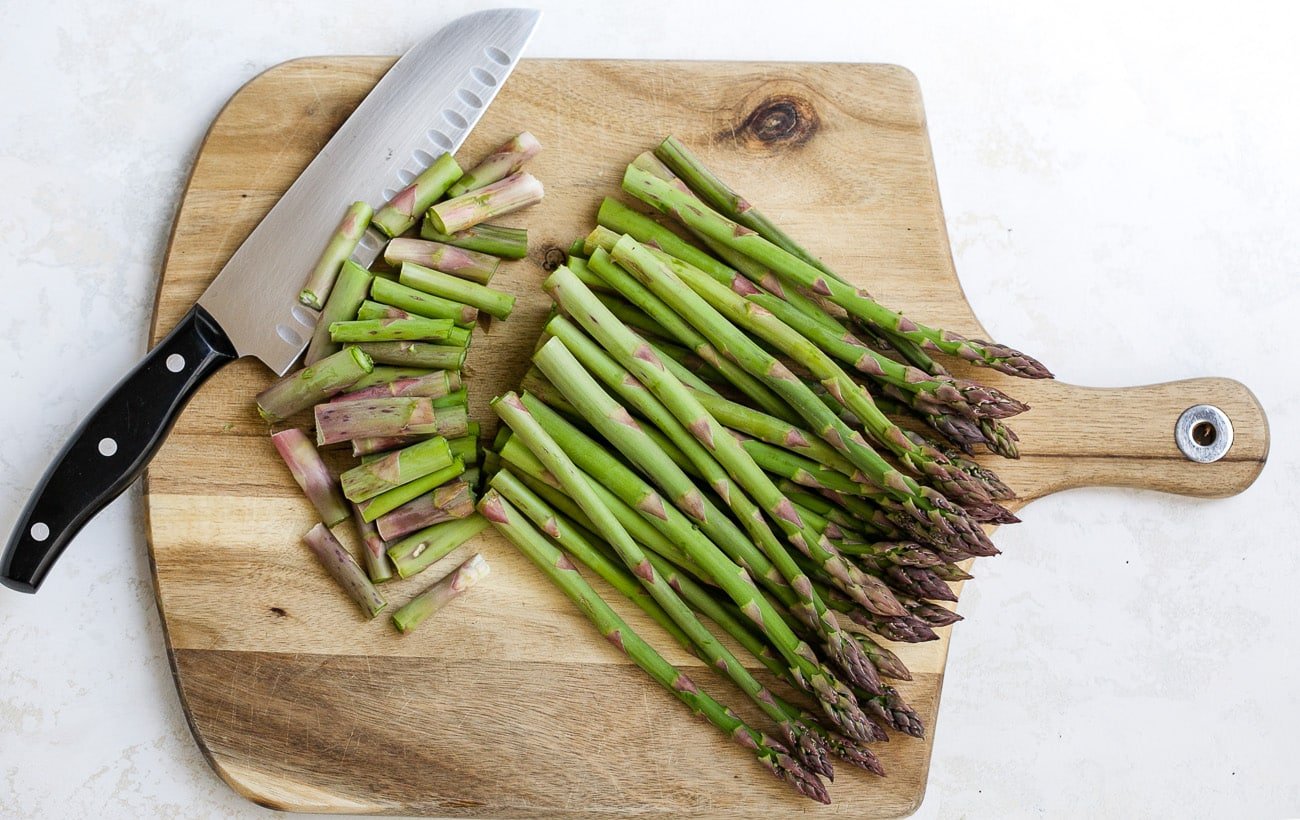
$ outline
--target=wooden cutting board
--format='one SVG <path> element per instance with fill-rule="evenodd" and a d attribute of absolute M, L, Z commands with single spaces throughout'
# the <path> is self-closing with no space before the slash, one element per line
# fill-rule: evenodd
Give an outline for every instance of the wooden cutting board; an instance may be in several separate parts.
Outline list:
<path fill-rule="evenodd" d="M 257 803 L 286 810 L 497 817 L 696 816 L 893 817 L 913 812 L 924 794 L 948 640 L 896 648 L 916 677 L 899 687 L 932 730 L 926 740 L 897 737 L 877 748 L 890 776 L 881 780 L 842 766 L 827 808 L 796 797 L 706 724 L 694 719 L 611 647 L 505 541 L 489 531 L 473 544 L 493 565 L 489 579 L 423 629 L 401 638 L 386 619 L 364 622 L 298 542 L 315 518 L 272 449 L 251 399 L 271 378 L 259 362 L 246 359 L 220 373 L 196 396 L 148 473 L 145 495 L 156 591 L 178 689 L 196 739 L 219 776 Z M 531 169 L 547 186 L 546 202 L 511 221 L 531 228 L 530 259 L 506 266 L 494 283 L 521 297 L 514 317 L 477 330 L 468 365 L 473 413 L 493 429 L 487 399 L 517 384 L 548 306 L 538 284 L 572 239 L 588 231 L 601 196 L 616 194 L 623 165 L 668 133 L 675 134 L 815 252 L 888 303 L 960 333 L 987 336 L 965 302 L 951 259 L 917 82 L 904 68 L 879 65 L 531 60 L 522 62 L 460 154 L 471 161 L 521 128 L 531 129 L 546 147 Z M 1014 422 L 1025 451 L 1020 462 L 993 461 L 1024 502 L 1070 487 L 1119 484 L 1209 497 L 1240 493 L 1260 472 L 1268 450 L 1267 422 L 1254 396 L 1236 381 L 1209 378 L 1116 391 L 1012 380 L 984 370 L 980 375 L 1034 406 Z M 223 109 L 204 142 L 177 217 L 157 299 L 153 340 L 165 334 L 392 61 L 388 58 L 328 58 L 287 62 L 252 80 Z M 1174 444 L 1173 424 L 1185 407 L 1212 402 L 1230 415 L 1237 438 L 1225 459 L 1207 466 L 1185 460 Z M 637 613 L 614 601 L 678 665 L 699 666 Z M 396 605 L 434 579 L 422 577 L 384 587 Z M 742 697 L 701 670 L 698 677 L 743 711 Z M 1033 352 L 1036 339 L 1004 340 Z"/>

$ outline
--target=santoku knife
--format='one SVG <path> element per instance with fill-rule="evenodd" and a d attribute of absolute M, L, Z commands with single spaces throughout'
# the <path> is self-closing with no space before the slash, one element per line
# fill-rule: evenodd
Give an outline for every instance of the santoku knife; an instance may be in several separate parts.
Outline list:
<path fill-rule="evenodd" d="M 380 206 L 443 153 L 457 151 L 515 66 L 541 16 L 535 9 L 496 9 L 463 16 L 415 46 L 396 62 L 239 248 L 185 317 L 113 390 L 84 421 L 45 473 L 19 517 L 0 563 L 0 583 L 19 591 L 35 592 L 60 554 L 83 525 L 138 478 L 156 453 L 183 407 L 203 382 L 224 365 L 242 356 L 255 356 L 281 376 L 292 367 L 308 343 L 318 315 L 296 300 L 304 280 L 348 204 L 361 199 Z M 387 239 L 371 228 L 352 258 L 368 268 Z"/>

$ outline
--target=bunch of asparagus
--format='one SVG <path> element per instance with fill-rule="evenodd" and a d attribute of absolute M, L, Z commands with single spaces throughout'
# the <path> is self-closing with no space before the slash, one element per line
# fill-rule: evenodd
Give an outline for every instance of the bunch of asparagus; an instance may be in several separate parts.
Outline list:
<path fill-rule="evenodd" d="M 303 368 L 279 380 L 257 396 L 257 409 L 265 420 L 277 425 L 310 408 L 314 423 L 314 440 L 297 426 L 275 432 L 271 439 L 322 522 L 303 537 L 308 548 L 369 618 L 387 608 L 377 584 L 414 575 L 432 566 L 488 525 L 474 510 L 480 475 L 479 425 L 469 420 L 462 372 L 480 312 L 504 320 L 512 311 L 515 297 L 487 286 L 503 261 L 527 256 L 527 230 L 491 225 L 487 221 L 541 201 L 542 185 L 521 168 L 541 147 L 526 131 L 508 141 L 467 173 L 450 154 L 442 155 L 376 213 L 363 201 L 351 205 L 301 291 L 300 301 L 321 311 L 316 331 L 306 351 Z M 487 573 L 487 563 L 477 554 L 392 614 L 394 626 L 405 633 Z M 370 225 L 389 236 L 381 261 L 368 271 L 350 259 Z M 354 461 L 336 477 L 316 448 L 346 445 Z M 330 530 L 351 518 L 362 546 L 360 564 Z"/>
<path fill-rule="evenodd" d="M 492 407 L 504 423 L 487 461 L 493 474 L 477 509 L 566 593 L 611 641 L 665 688 L 753 753 L 761 763 L 804 795 L 826 803 L 832 756 L 883 775 L 870 744 L 894 731 L 921 737 L 922 721 L 889 681 L 912 678 L 886 642 L 927 642 L 960 617 L 943 604 L 957 599 L 949 583 L 967 579 L 966 559 L 997 553 L 981 524 L 1016 521 L 1002 503 L 1014 495 L 994 474 L 968 457 L 982 448 L 1014 459 L 1017 439 L 1004 420 L 1028 408 L 995 388 L 950 374 L 940 356 L 1027 378 L 1052 376 L 1037 360 L 1007 347 L 927 326 L 881 304 L 805 251 L 671 137 L 626 168 L 623 190 L 676 222 L 688 238 L 611 198 L 602 202 L 597 226 L 543 284 L 556 304 L 520 390 L 497 398 Z M 750 726 L 671 664 L 609 607 L 576 569 L 582 564 L 647 613 L 677 641 L 738 686 L 776 730 Z M 780 693 L 747 670 L 757 662 L 787 689 Z M 739 659 L 717 638 L 720 629 L 754 657 Z"/>

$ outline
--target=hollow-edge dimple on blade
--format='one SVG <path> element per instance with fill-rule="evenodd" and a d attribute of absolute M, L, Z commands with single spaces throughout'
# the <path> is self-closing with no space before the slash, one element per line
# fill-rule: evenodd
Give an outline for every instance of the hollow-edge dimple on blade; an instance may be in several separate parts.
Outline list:
<path fill-rule="evenodd" d="M 296 300 L 306 277 L 349 204 L 360 199 L 379 207 L 443 153 L 457 151 L 515 66 L 540 18 L 539 11 L 524 9 L 496 9 L 463 16 L 415 46 L 395 63 L 239 248 L 198 301 L 230 336 L 239 354 L 256 356 L 278 374 L 286 373 L 308 343 L 317 315 Z M 378 253 L 379 243 L 369 236 L 354 257 L 368 264 Z"/>

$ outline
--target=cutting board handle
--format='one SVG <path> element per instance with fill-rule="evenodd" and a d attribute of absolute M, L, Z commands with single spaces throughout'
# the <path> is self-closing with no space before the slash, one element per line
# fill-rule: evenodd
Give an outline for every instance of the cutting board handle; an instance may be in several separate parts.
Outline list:
<path fill-rule="evenodd" d="M 1200 378 L 1174 382 L 1130 388 L 1089 388 L 1060 383 L 1044 383 L 1031 411 L 1013 425 L 1022 434 L 1025 468 L 1038 473 L 1034 482 L 1044 494 L 1082 486 L 1115 486 L 1151 489 L 1197 497 L 1224 497 L 1243 492 L 1262 471 L 1269 449 L 1269 431 L 1264 409 L 1251 391 L 1238 381 L 1222 378 Z M 1203 464 L 1184 454 L 1176 438 L 1180 418 L 1192 407 L 1216 408 L 1227 418 L 1227 426 L 1208 409 L 1186 419 L 1182 428 L 1192 442 L 1182 444 L 1192 452 L 1208 453 L 1231 437 L 1231 443 L 1219 459 Z M 1044 424 L 1042 437 L 1036 435 L 1038 424 Z"/>

